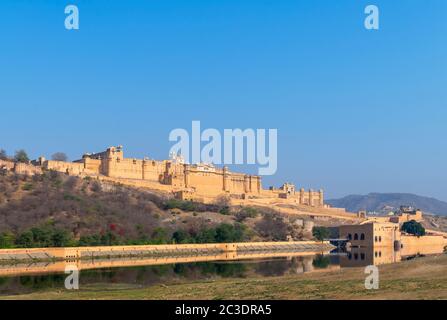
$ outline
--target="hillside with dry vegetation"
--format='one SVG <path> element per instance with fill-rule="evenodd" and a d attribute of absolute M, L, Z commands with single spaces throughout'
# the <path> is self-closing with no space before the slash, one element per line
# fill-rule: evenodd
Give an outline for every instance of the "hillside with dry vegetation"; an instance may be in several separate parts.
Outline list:
<path fill-rule="evenodd" d="M 296 240 L 312 238 L 312 234 L 304 231 L 302 225 L 296 223 L 296 218 L 292 218 L 264 209 L 248 207 L 230 207 L 228 199 L 222 198 L 214 204 L 204 204 L 175 200 L 168 194 L 157 193 L 100 181 L 89 178 L 79 178 L 50 171 L 40 175 L 28 176 L 2 172 L 0 176 L 0 247 L 24 247 L 132 244 L 166 243 L 255 241 L 260 240 L 285 240 L 291 237 Z"/>

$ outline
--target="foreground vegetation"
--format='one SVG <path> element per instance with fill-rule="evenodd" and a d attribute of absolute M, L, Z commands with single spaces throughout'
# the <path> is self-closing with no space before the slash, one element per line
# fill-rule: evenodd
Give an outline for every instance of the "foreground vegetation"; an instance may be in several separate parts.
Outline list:
<path fill-rule="evenodd" d="M 4 299 L 447 299 L 447 255 L 442 255 L 415 259 L 398 263 L 380 266 L 380 286 L 378 290 L 366 290 L 364 286 L 365 275 L 364 268 L 350 268 L 333 271 L 328 271 L 276 277 L 252 278 L 229 278 L 214 280 L 200 280 L 189 283 L 169 283 L 141 288 L 133 285 L 111 284 L 99 284 L 82 286 L 79 291 L 57 290 L 46 290 L 23 295 L 0 297 Z"/>

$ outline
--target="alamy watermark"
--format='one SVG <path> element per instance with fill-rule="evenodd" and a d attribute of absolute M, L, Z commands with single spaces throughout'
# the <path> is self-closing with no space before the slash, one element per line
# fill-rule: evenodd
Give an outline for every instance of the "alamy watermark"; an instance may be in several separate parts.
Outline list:
<path fill-rule="evenodd" d="M 64 283 L 67 290 L 79 290 L 79 271 L 77 266 L 75 265 L 67 265 L 65 268 L 65 274 L 69 274 L 66 278 Z"/>
<path fill-rule="evenodd" d="M 379 30 L 379 9 L 377 5 L 367 5 L 364 10 L 364 13 L 367 15 L 364 21 L 364 27 L 368 30 Z M 75 5 L 71 4 L 66 6 L 64 12 L 66 16 L 65 19 L 65 28 L 68 30 L 79 30 L 79 8 Z"/>
<path fill-rule="evenodd" d="M 221 165 L 241 164 L 258 165 L 258 175 L 272 175 L 276 173 L 277 169 L 277 137 L 278 133 L 277 129 L 223 129 L 223 137 L 219 130 L 213 128 L 209 128 L 202 131 L 200 121 L 192 121 L 191 134 L 185 129 L 179 128 L 172 130 L 169 135 L 169 141 L 176 142 L 170 149 L 170 154 L 180 155 L 184 158 L 186 162 L 191 164 L 202 163 Z"/>
<path fill-rule="evenodd" d="M 77 6 L 75 5 L 70 5 L 66 6 L 64 11 L 67 16 L 66 15 L 65 22 L 65 28 L 68 30 L 79 30 L 79 10 Z"/>
<path fill-rule="evenodd" d="M 375 290 L 379 289 L 379 270 L 377 266 L 373 265 L 370 265 L 365 268 L 364 273 L 369 275 L 365 278 L 364 286 L 365 284 L 365 289 L 370 290 Z"/>
<path fill-rule="evenodd" d="M 378 6 L 374 5 L 369 5 L 365 8 L 364 13 L 367 14 L 367 15 L 364 21 L 364 25 L 367 30 L 379 30 L 379 10 Z"/>

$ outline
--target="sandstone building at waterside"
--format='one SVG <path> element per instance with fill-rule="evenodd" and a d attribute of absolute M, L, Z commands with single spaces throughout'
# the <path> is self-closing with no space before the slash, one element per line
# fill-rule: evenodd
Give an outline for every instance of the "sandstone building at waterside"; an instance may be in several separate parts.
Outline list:
<path fill-rule="evenodd" d="M 339 235 L 341 239 L 347 239 L 350 250 L 346 256 L 342 258 L 341 266 L 360 266 L 372 264 L 376 265 L 397 262 L 404 257 L 412 256 L 420 254 L 438 254 L 442 253 L 447 245 L 447 239 L 445 234 L 439 234 L 429 233 L 423 236 L 416 236 L 404 233 L 400 229 L 400 224 L 397 222 L 379 222 L 367 220 L 357 225 L 344 225 L 339 227 Z"/>
<path fill-rule="evenodd" d="M 171 159 L 159 161 L 146 158 L 142 159 L 125 158 L 122 146 L 108 148 L 102 152 L 90 154 L 84 154 L 82 158 L 73 162 L 68 162 L 48 160 L 42 157 L 30 164 L 17 164 L 11 169 L 18 173 L 31 174 L 39 173 L 45 170 L 52 170 L 76 176 L 88 176 L 143 188 L 157 189 L 174 193 L 177 198 L 184 200 L 193 200 L 207 202 L 212 201 L 223 194 L 235 199 L 281 199 L 285 202 L 315 207 L 324 207 L 324 196 L 322 190 L 317 191 L 300 189 L 296 190 L 294 184 L 286 183 L 279 188 L 263 189 L 261 176 L 232 172 L 227 167 L 219 168 L 209 164 L 186 164 L 180 156 L 172 155 Z"/>

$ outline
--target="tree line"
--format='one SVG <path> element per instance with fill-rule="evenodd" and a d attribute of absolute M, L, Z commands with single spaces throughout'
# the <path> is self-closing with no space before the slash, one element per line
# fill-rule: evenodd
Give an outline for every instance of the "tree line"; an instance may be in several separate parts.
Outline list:
<path fill-rule="evenodd" d="M 148 234 L 140 233 L 137 238 L 131 239 L 123 236 L 115 225 L 111 224 L 106 232 L 82 236 L 78 240 L 74 239 L 73 235 L 65 230 L 51 225 L 47 226 L 33 227 L 18 234 L 10 232 L 4 232 L 0 234 L 0 248 L 25 248 L 48 247 L 100 246 L 121 245 L 177 244 L 192 243 L 218 243 L 241 242 L 248 239 L 247 229 L 244 225 L 237 223 L 235 225 L 223 223 L 213 227 L 202 228 L 198 233 L 193 233 L 180 229 L 172 233 L 168 229 L 161 227 L 155 228 L 152 233 Z"/>
<path fill-rule="evenodd" d="M 13 156 L 9 156 L 5 149 L 0 148 L 0 160 L 11 161 L 22 163 L 29 163 L 30 159 L 27 153 L 24 149 L 16 150 Z M 66 154 L 62 152 L 55 152 L 51 157 L 52 160 L 57 161 L 68 161 L 68 158 Z"/>

